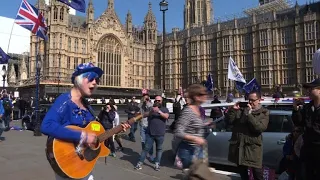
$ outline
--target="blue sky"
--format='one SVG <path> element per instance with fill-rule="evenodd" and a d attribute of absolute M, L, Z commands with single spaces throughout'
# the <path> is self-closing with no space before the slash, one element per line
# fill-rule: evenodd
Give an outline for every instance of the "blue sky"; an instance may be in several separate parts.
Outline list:
<path fill-rule="evenodd" d="M 133 19 L 133 23 L 136 25 L 142 25 L 145 16 L 148 10 L 148 3 L 151 2 L 153 11 L 157 19 L 159 31 L 163 30 L 162 29 L 162 12 L 159 11 L 159 2 L 162 0 L 115 0 L 115 8 L 116 12 L 120 19 L 123 24 L 127 13 L 130 9 Z M 235 15 L 239 15 L 243 10 L 249 7 L 254 7 L 258 5 L 258 0 L 213 0 L 213 8 L 215 17 L 231 17 Z M 167 12 L 166 24 L 167 32 L 171 32 L 171 28 L 176 27 L 183 28 L 183 12 L 184 4 L 185 0 L 167 0 L 169 3 L 169 9 Z M 11 18 L 15 17 L 20 4 L 22 0 L 1 0 L 0 15 Z M 95 18 L 99 17 L 107 7 L 107 0 L 93 0 L 95 11 Z M 298 0 L 298 4 L 305 4 L 307 0 Z M 28 0 L 29 3 L 34 4 L 37 0 Z M 78 15 L 84 16 L 85 14 L 77 12 Z M 291 2 L 295 3 L 295 0 L 291 0 Z M 90 0 L 86 0 L 87 3 Z"/>

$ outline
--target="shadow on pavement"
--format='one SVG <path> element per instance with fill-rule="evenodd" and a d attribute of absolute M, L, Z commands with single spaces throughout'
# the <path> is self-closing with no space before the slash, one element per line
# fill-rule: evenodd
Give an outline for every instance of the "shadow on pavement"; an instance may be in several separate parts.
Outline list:
<path fill-rule="evenodd" d="M 124 160 L 130 162 L 134 167 L 137 164 L 138 160 L 138 159 L 140 156 L 141 155 L 137 152 L 136 152 L 129 148 L 123 147 L 123 156 L 119 158 L 122 160 Z"/>
<path fill-rule="evenodd" d="M 179 174 L 174 175 L 176 176 L 170 176 L 170 178 L 175 179 L 179 179 L 180 180 L 185 178 L 185 176 L 184 175 L 179 173 Z"/>
<path fill-rule="evenodd" d="M 161 166 L 170 167 L 174 167 L 174 156 L 171 150 L 165 150 L 167 151 L 163 151 L 161 159 L 161 163 L 160 164 Z"/>

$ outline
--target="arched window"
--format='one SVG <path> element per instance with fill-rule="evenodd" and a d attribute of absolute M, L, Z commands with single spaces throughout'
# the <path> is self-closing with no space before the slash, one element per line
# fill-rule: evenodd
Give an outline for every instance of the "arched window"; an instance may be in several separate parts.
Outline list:
<path fill-rule="evenodd" d="M 69 37 L 68 40 L 68 51 L 71 51 L 71 37 Z"/>
<path fill-rule="evenodd" d="M 86 40 L 82 40 L 82 53 L 85 54 L 86 54 Z"/>
<path fill-rule="evenodd" d="M 63 21 L 64 17 L 64 10 L 63 6 L 60 10 L 60 20 Z"/>
<path fill-rule="evenodd" d="M 56 47 L 56 36 L 53 32 L 52 37 L 52 46 L 54 50 Z"/>
<path fill-rule="evenodd" d="M 102 68 L 105 73 L 105 74 L 102 75 L 100 82 L 101 85 L 110 86 L 121 86 L 121 71 L 122 51 L 122 47 L 119 41 L 113 36 L 108 36 L 104 38 L 99 42 L 98 47 L 98 67 Z"/>
<path fill-rule="evenodd" d="M 59 41 L 60 45 L 60 49 L 62 49 L 62 34 L 60 34 L 60 43 Z"/>
<path fill-rule="evenodd" d="M 54 7 L 54 19 L 53 17 L 54 21 L 57 21 L 58 17 L 58 8 L 56 7 Z"/>
<path fill-rule="evenodd" d="M 78 52 L 78 39 L 77 38 L 75 39 L 74 52 Z"/>

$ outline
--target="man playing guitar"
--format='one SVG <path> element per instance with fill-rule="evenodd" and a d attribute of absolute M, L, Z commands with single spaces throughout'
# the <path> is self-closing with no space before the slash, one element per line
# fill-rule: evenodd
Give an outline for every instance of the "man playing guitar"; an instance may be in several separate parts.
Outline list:
<path fill-rule="evenodd" d="M 102 76 L 103 72 L 99 67 L 95 67 L 92 63 L 79 64 L 72 76 L 71 80 L 74 85 L 70 92 L 62 94 L 56 99 L 54 103 L 51 107 L 43 120 L 41 127 L 41 132 L 49 136 L 47 138 L 54 138 L 59 139 L 64 141 L 68 141 L 77 142 L 85 144 L 89 146 L 94 146 L 97 142 L 97 137 L 95 134 L 72 130 L 65 127 L 71 125 L 75 125 L 80 127 L 84 127 L 90 122 L 95 120 L 95 116 L 90 112 L 93 112 L 91 107 L 85 100 L 85 98 L 90 97 L 93 93 L 97 86 L 99 82 L 99 78 Z M 94 180 L 92 173 L 90 173 L 87 177 L 83 178 L 83 180 Z M 128 128 L 130 128 L 130 125 L 126 123 L 121 125 L 124 131 Z M 61 177 L 57 174 L 55 174 L 56 180 L 67 179 L 71 178 L 67 178 Z"/>

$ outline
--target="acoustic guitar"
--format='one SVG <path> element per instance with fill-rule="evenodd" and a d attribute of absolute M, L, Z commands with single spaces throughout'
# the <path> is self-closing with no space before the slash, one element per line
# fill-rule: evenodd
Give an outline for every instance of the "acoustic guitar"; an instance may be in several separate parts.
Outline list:
<path fill-rule="evenodd" d="M 115 134 L 120 133 L 123 129 L 121 125 L 120 125 L 110 130 L 106 131 L 101 124 L 97 121 L 91 121 L 85 128 L 81 128 L 77 126 L 66 126 L 70 129 L 84 131 L 88 133 L 93 133 L 97 135 L 97 142 L 95 147 L 90 147 L 80 143 L 68 142 L 60 140 L 53 138 L 48 138 L 46 146 L 46 152 L 47 158 L 52 168 L 59 176 L 67 178 L 80 179 L 86 177 L 93 169 L 99 157 L 104 157 L 110 155 L 110 150 L 104 145 L 104 141 Z M 137 121 L 143 119 L 141 114 L 135 117 L 128 120 L 127 123 L 132 124 Z"/>

